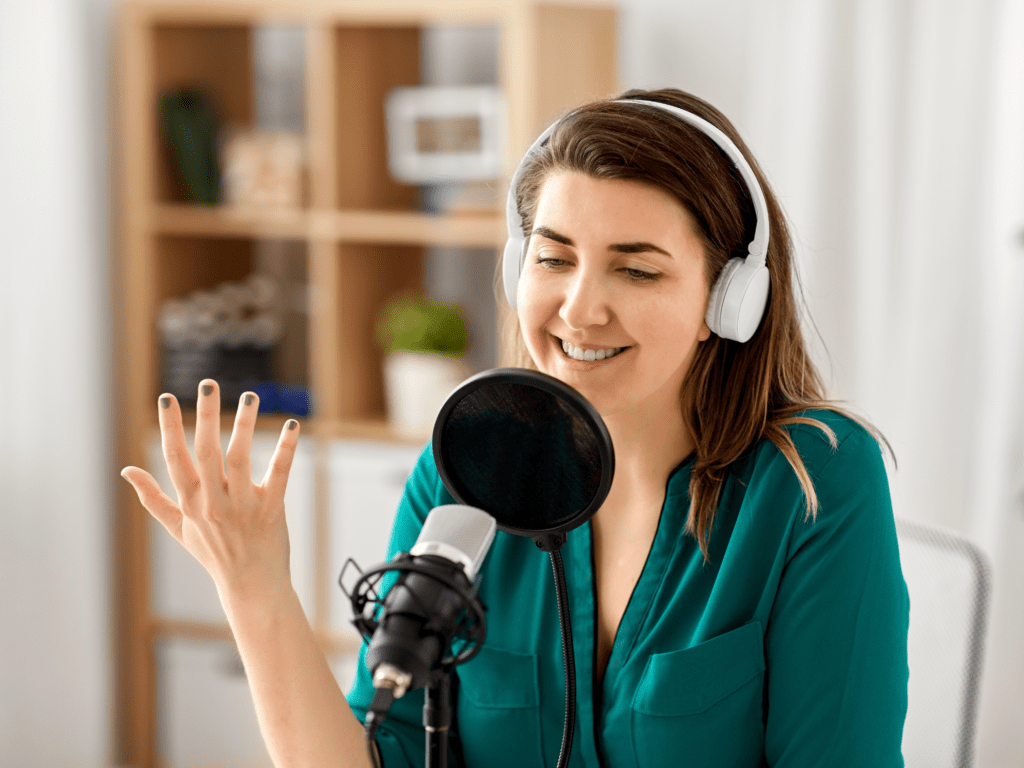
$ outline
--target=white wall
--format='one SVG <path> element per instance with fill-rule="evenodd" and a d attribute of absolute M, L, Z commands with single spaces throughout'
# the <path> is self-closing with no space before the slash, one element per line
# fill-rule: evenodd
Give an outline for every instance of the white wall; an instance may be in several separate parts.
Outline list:
<path fill-rule="evenodd" d="M 106 69 L 109 11 L 102 1 L 86 5 L 69 0 L 13 0 L 0 5 L 0 270 L 0 489 L 0 766 L 18 768 L 109 765 L 111 696 L 110 610 L 111 488 L 117 477 L 111 472 L 110 339 L 107 262 Z"/>
<path fill-rule="evenodd" d="M 619 5 L 622 9 L 620 36 L 620 77 L 623 88 L 650 88 L 677 87 L 707 100 L 719 109 L 744 133 L 750 60 L 748 38 L 751 0 L 718 0 L 714 3 L 695 0 L 627 0 Z"/>

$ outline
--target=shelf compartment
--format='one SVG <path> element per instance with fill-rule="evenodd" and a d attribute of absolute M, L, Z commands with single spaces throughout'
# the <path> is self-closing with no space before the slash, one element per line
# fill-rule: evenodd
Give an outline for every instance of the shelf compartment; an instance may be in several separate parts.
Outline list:
<path fill-rule="evenodd" d="M 154 198 L 163 202 L 185 202 L 188 197 L 161 129 L 158 114 L 160 96 L 168 91 L 187 88 L 201 91 L 213 101 L 220 126 L 252 127 L 254 120 L 253 28 L 248 25 L 216 25 L 156 24 L 151 28 L 152 40 L 153 101 L 149 107 L 157 117 L 153 123 L 156 129 L 153 145 L 156 149 Z"/>
<path fill-rule="evenodd" d="M 358 243 L 342 243 L 332 249 L 337 268 L 334 288 L 337 299 L 334 317 L 325 320 L 333 325 L 336 344 L 337 385 L 326 389 L 323 396 L 330 397 L 332 391 L 338 402 L 326 412 L 341 419 L 383 419 L 386 413 L 383 389 L 382 352 L 376 338 L 376 321 L 388 300 L 402 291 L 423 291 L 423 247 Z"/>
<path fill-rule="evenodd" d="M 206 289 L 224 281 L 242 280 L 253 271 L 255 264 L 254 240 L 248 238 L 228 237 L 214 239 L 190 235 L 161 237 L 156 241 L 155 266 L 155 283 L 157 304 L 169 298 L 182 297 L 197 289 Z"/>
<path fill-rule="evenodd" d="M 421 36 L 419 26 L 343 26 L 334 30 L 335 134 L 336 182 L 336 203 L 338 208 L 398 210 L 413 210 L 419 207 L 420 193 L 418 186 L 399 183 L 390 176 L 387 164 L 385 101 L 391 90 L 397 87 L 418 85 L 420 81 Z"/>
<path fill-rule="evenodd" d="M 164 302 L 171 299 L 185 300 L 196 291 L 212 292 L 224 283 L 245 281 L 253 272 L 273 278 L 279 289 L 276 304 L 268 310 L 280 321 L 281 337 L 269 348 L 271 356 L 260 363 L 267 369 L 257 376 L 255 367 L 252 375 L 260 381 L 309 386 L 309 326 L 305 297 L 307 290 L 307 246 L 301 241 L 266 240 L 232 237 L 161 236 L 155 240 L 155 293 L 149 316 L 157 353 L 153 358 L 156 366 L 154 401 L 160 392 L 172 391 L 185 407 L 194 407 L 194 394 L 200 380 L 208 377 L 217 379 L 222 387 L 222 405 L 234 411 L 233 398 L 240 394 L 247 375 L 228 358 L 223 358 L 224 368 L 216 362 L 221 359 L 213 350 L 204 366 L 202 350 L 195 346 L 177 348 L 174 352 L 165 350 L 159 319 Z M 243 307 L 242 321 L 252 311 Z M 186 357 L 191 353 L 197 357 L 193 362 Z M 171 374 L 171 364 L 178 366 Z"/>

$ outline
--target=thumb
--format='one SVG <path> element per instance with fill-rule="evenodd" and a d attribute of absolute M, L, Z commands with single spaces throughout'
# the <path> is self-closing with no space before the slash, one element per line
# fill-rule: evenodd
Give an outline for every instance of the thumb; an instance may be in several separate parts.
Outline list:
<path fill-rule="evenodd" d="M 175 539 L 181 542 L 182 513 L 174 501 L 163 492 L 154 478 L 146 471 L 134 466 L 124 467 L 120 474 L 123 478 L 132 485 L 138 496 L 140 501 L 150 514 L 168 530 Z"/>

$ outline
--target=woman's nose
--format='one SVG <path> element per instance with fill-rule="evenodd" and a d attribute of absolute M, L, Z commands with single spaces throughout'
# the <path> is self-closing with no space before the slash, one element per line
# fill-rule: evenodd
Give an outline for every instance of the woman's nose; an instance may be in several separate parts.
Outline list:
<path fill-rule="evenodd" d="M 610 322 L 612 314 L 608 295 L 599 277 L 585 270 L 579 270 L 569 283 L 559 313 L 560 318 L 571 328 L 579 330 L 592 326 L 601 326 Z"/>

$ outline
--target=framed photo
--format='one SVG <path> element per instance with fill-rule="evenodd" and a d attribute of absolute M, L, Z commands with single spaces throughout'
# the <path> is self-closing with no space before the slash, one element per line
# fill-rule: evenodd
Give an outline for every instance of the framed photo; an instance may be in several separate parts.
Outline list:
<path fill-rule="evenodd" d="M 386 111 L 389 169 L 396 179 L 405 183 L 418 184 L 451 181 L 478 181 L 500 178 L 502 170 L 507 116 L 504 95 L 495 87 L 441 87 L 421 86 L 397 88 L 388 95 Z"/>

